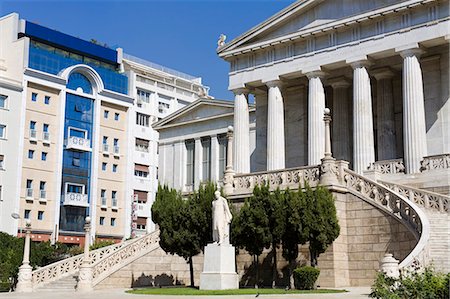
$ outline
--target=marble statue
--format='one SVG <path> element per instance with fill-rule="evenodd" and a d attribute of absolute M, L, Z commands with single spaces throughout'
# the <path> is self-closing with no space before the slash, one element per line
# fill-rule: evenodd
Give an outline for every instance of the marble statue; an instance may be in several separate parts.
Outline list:
<path fill-rule="evenodd" d="M 218 47 L 221 47 L 225 45 L 226 35 L 222 34 L 221 34 L 217 43 Z"/>
<path fill-rule="evenodd" d="M 229 209 L 229 207 L 226 199 L 220 195 L 220 191 L 215 191 L 215 199 L 212 203 L 212 216 L 213 238 L 214 243 L 222 244 L 227 239 L 229 244 L 229 224 L 231 223 L 232 215 Z"/>

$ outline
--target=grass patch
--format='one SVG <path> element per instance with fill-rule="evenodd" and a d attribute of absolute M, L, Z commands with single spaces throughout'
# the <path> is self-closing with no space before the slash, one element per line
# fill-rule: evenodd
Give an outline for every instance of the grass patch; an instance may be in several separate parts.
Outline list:
<path fill-rule="evenodd" d="M 262 294 L 307 294 L 338 293 L 347 292 L 344 290 L 325 289 L 309 290 L 290 290 L 280 289 L 262 288 L 258 289 L 246 288 L 234 290 L 200 290 L 196 288 L 182 287 L 173 287 L 159 288 L 153 287 L 155 288 L 144 288 L 129 290 L 125 292 L 133 294 L 158 295 L 256 295 L 257 293 Z"/>

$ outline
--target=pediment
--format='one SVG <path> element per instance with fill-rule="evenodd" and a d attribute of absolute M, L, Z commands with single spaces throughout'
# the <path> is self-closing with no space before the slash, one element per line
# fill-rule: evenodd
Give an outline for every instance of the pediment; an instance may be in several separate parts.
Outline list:
<path fill-rule="evenodd" d="M 322 25 L 362 14 L 381 8 L 407 1 L 408 0 L 373 0 L 369 1 L 365 0 L 300 0 L 250 30 L 219 49 L 219 53 L 245 47 L 300 32 L 308 30 Z"/>
<path fill-rule="evenodd" d="M 187 123 L 203 119 L 207 119 L 221 116 L 235 112 L 234 111 L 234 103 L 231 101 L 216 100 L 204 99 L 200 99 L 185 107 L 171 115 L 168 116 L 155 124 L 154 127 L 156 129 L 162 128 L 166 126 L 171 126 L 179 124 Z"/>

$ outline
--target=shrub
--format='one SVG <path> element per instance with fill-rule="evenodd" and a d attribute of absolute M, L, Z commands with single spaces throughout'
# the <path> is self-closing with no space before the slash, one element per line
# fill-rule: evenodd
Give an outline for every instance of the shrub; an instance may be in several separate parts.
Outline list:
<path fill-rule="evenodd" d="M 436 272 L 431 267 L 427 267 L 421 270 L 417 268 L 411 271 L 402 271 L 400 277 L 396 279 L 396 278 L 387 277 L 384 273 L 380 272 L 377 276 L 372 288 L 371 294 L 369 295 L 371 298 L 390 299 L 416 298 L 439 299 L 449 299 L 449 287 L 450 273 L 446 275 Z"/>
<path fill-rule="evenodd" d="M 115 244 L 115 242 L 110 240 L 100 240 L 102 241 L 97 241 L 92 245 L 90 246 L 90 250 L 95 250 L 104 247 L 109 246 Z"/>
<path fill-rule="evenodd" d="M 310 290 L 314 288 L 314 285 L 320 273 L 320 270 L 316 268 L 309 266 L 304 266 L 294 270 L 294 280 L 296 289 L 306 290 Z"/>

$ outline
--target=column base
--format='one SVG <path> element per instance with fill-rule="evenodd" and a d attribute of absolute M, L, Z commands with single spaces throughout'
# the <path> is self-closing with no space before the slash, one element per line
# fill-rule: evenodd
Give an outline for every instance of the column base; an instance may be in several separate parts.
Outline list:
<path fill-rule="evenodd" d="M 17 286 L 15 291 L 20 293 L 21 292 L 31 292 L 33 291 L 32 278 L 32 267 L 29 265 L 22 265 L 19 269 Z"/>
<path fill-rule="evenodd" d="M 92 280 L 92 269 L 91 265 L 87 264 L 83 264 L 80 266 L 79 275 L 79 282 L 78 280 L 76 291 L 81 292 L 88 292 L 93 291 Z"/>

